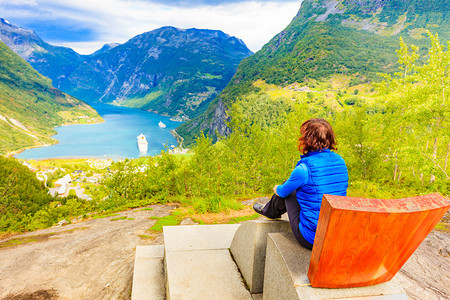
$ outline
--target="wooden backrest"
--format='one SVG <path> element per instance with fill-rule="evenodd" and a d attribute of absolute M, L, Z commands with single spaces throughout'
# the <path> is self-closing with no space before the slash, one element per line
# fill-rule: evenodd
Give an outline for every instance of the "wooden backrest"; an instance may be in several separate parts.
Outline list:
<path fill-rule="evenodd" d="M 323 197 L 317 230 L 309 267 L 308 277 L 313 287 L 335 288 L 358 287 L 376 284 L 391 280 L 436 225 L 450 207 L 449 202 L 438 193 L 410 198 L 384 200 L 325 195 Z"/>

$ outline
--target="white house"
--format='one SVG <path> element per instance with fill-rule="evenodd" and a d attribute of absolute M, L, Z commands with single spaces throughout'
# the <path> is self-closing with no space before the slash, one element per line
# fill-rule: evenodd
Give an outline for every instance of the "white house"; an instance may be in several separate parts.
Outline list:
<path fill-rule="evenodd" d="M 63 177 L 57 180 L 54 184 L 55 187 L 65 186 L 70 183 L 72 182 L 72 180 L 70 176 L 70 174 L 68 174 Z"/>
<path fill-rule="evenodd" d="M 63 177 L 59 179 L 55 182 L 54 186 L 59 188 L 58 191 L 58 195 L 63 195 L 65 194 L 69 184 L 70 182 L 71 184 L 72 180 L 69 174 L 68 174 Z"/>

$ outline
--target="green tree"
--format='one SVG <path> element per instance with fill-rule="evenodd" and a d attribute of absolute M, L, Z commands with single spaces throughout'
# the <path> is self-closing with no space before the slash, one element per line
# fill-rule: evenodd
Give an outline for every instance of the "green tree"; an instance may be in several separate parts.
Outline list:
<path fill-rule="evenodd" d="M 402 73 L 397 73 L 393 76 L 383 75 L 385 80 L 381 85 L 383 91 L 389 93 L 386 99 L 392 115 L 392 119 L 397 120 L 390 125 L 392 129 L 391 136 L 397 141 L 396 146 L 393 150 L 393 155 L 397 160 L 394 171 L 394 178 L 399 178 L 399 163 L 403 163 L 398 159 L 402 157 L 404 166 L 411 166 L 414 175 L 419 174 L 423 180 L 423 173 L 430 175 L 430 182 L 434 182 L 437 176 L 445 180 L 449 180 L 448 163 L 448 154 L 450 147 L 448 118 L 450 105 L 448 96 L 449 84 L 449 62 L 448 42 L 446 50 L 440 43 L 438 36 L 427 32 L 431 42 L 431 47 L 428 54 L 427 62 L 418 66 L 416 62 L 419 57 L 417 47 L 411 46 L 411 52 L 404 42 L 400 38 L 400 48 L 397 52 Z"/>

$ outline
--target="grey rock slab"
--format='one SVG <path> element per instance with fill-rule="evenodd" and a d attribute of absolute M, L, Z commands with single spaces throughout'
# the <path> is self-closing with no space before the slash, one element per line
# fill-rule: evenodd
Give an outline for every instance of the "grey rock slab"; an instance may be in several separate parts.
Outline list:
<path fill-rule="evenodd" d="M 236 232 L 236 233 L 231 244 L 230 250 L 237 265 L 248 286 L 251 293 L 262 293 L 263 291 L 264 270 L 265 264 L 267 237 L 268 233 L 281 232 L 291 232 L 290 223 L 285 221 L 261 220 L 253 220 L 242 223 Z"/>
<path fill-rule="evenodd" d="M 240 224 L 226 224 L 224 225 L 204 225 L 182 226 L 167 226 L 163 227 L 165 247 L 166 252 L 169 251 L 183 251 L 196 250 L 219 249 L 226 249 L 230 248 L 232 240 L 237 229 L 239 228 Z"/>
<path fill-rule="evenodd" d="M 252 297 L 246 288 L 237 267 L 231 257 L 229 250 L 194 250 L 190 251 L 170 251 L 166 252 L 166 291 L 168 299 L 173 300 L 224 299 L 225 300 L 232 299 L 242 299 L 251 300 Z"/>
<path fill-rule="evenodd" d="M 370 297 L 388 295 L 399 296 L 405 293 L 395 276 L 390 282 L 371 286 L 355 288 L 346 288 L 334 289 L 314 288 L 310 286 L 307 276 L 310 261 L 311 251 L 300 246 L 292 234 L 282 233 L 269 233 L 267 243 L 263 299 L 300 299 L 305 300 L 350 298 L 361 297 Z"/>
<path fill-rule="evenodd" d="M 153 246 L 139 246 L 136 248 L 136 252 L 133 276 L 132 296 L 131 300 L 165 299 L 165 287 L 164 264 L 164 246 L 160 245 L 155 245 Z"/>

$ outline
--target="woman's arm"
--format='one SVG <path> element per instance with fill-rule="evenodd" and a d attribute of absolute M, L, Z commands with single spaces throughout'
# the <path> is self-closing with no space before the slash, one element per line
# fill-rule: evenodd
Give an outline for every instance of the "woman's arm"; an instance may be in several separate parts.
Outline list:
<path fill-rule="evenodd" d="M 274 188 L 274 193 L 278 195 L 279 197 L 284 198 L 286 197 L 294 191 L 303 186 L 307 184 L 308 180 L 308 171 L 307 167 L 303 164 L 299 164 L 292 172 L 289 178 L 281 185 L 276 185 Z"/>

